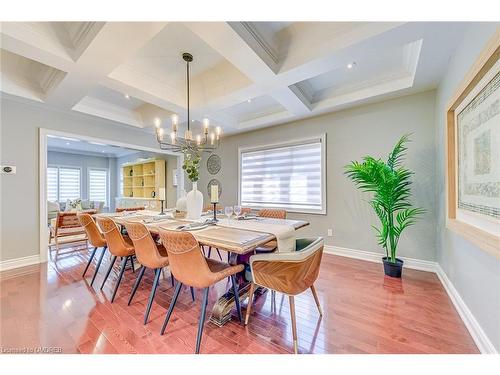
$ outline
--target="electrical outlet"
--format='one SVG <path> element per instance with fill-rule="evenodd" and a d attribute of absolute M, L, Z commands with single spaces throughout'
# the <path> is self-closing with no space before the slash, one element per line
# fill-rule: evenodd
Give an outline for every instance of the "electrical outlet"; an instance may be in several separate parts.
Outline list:
<path fill-rule="evenodd" d="M 333 236 L 333 229 L 328 229 L 327 234 L 330 238 L 331 237 Z"/>
<path fill-rule="evenodd" d="M 16 167 L 14 166 L 0 166 L 0 173 L 3 174 L 15 174 L 16 172 Z"/>

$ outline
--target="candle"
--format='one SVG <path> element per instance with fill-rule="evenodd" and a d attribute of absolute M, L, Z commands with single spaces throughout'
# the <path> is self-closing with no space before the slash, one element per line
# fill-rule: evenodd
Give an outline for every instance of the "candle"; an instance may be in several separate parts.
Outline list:
<path fill-rule="evenodd" d="M 165 188 L 159 188 L 159 199 L 163 201 L 165 200 Z"/>
<path fill-rule="evenodd" d="M 218 191 L 218 185 L 212 185 L 211 188 L 211 203 L 218 203 L 219 194 Z"/>

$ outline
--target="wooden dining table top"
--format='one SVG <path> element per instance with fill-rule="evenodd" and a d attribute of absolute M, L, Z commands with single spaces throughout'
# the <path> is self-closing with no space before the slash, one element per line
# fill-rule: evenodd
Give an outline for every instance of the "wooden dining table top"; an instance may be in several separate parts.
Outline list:
<path fill-rule="evenodd" d="M 210 246 L 238 254 L 245 254 L 254 250 L 255 248 L 275 239 L 274 234 L 263 232 L 238 228 L 233 228 L 229 226 L 209 225 L 206 228 L 190 231 L 201 245 Z M 94 217 L 108 217 L 118 224 L 122 225 L 128 222 L 140 222 L 144 223 L 150 232 L 158 235 L 160 228 L 174 230 L 181 225 L 187 224 L 193 222 L 184 219 L 172 218 L 168 215 L 163 219 L 157 219 L 161 216 L 157 212 L 143 210 L 133 214 L 127 213 L 105 213 L 95 214 Z M 259 217 L 254 219 L 261 223 L 278 224 L 291 226 L 296 230 L 310 224 L 306 221 L 301 220 L 279 219 L 275 219 Z M 152 218 L 154 221 L 150 222 Z"/>

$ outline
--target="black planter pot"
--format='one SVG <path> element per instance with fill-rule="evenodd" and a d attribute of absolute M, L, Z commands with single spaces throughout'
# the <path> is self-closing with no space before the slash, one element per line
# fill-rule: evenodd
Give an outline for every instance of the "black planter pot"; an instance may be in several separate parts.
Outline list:
<path fill-rule="evenodd" d="M 392 263 L 387 257 L 383 257 L 384 273 L 388 276 L 397 278 L 401 278 L 402 271 L 403 265 L 403 260 L 396 258 L 396 263 Z"/>

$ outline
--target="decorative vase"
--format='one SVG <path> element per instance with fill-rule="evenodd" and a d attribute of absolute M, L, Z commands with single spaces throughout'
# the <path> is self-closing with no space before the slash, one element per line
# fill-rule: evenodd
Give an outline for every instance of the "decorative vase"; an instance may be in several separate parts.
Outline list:
<path fill-rule="evenodd" d="M 187 211 L 187 207 L 186 196 L 187 194 L 185 190 L 182 190 L 181 193 L 181 197 L 177 200 L 176 205 L 176 211 L 181 212 L 185 212 Z"/>
<path fill-rule="evenodd" d="M 193 189 L 186 195 L 187 215 L 187 219 L 195 220 L 200 219 L 203 207 L 203 195 L 197 188 L 197 182 L 192 182 Z"/>

